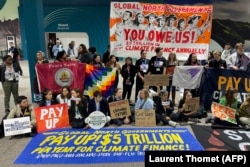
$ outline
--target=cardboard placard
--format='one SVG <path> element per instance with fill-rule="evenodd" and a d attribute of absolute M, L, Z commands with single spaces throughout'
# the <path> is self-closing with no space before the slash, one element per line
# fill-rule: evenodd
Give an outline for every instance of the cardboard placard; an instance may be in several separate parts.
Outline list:
<path fill-rule="evenodd" d="M 221 119 L 222 120 L 235 124 L 237 124 L 236 117 L 235 119 L 236 111 L 236 110 L 232 108 L 228 107 L 218 103 L 213 102 L 211 108 L 212 114 L 216 117 Z"/>
<path fill-rule="evenodd" d="M 155 110 L 143 110 L 139 109 L 141 110 L 135 110 L 135 126 L 144 127 L 149 127 L 156 126 L 156 123 Z"/>
<path fill-rule="evenodd" d="M 145 75 L 144 78 L 144 86 L 168 86 L 169 84 L 169 75 L 163 74 L 153 74 L 149 75 Z"/>
<path fill-rule="evenodd" d="M 191 99 L 186 99 L 185 104 L 185 111 L 198 111 L 199 107 L 200 109 L 200 103 L 199 105 L 200 101 L 200 98 L 199 97 L 195 97 Z"/>
<path fill-rule="evenodd" d="M 129 104 L 127 100 L 120 100 L 118 101 L 117 101 L 109 103 L 109 107 L 111 116 L 112 119 L 121 118 L 128 116 L 132 115 L 131 114 L 131 112 Z"/>

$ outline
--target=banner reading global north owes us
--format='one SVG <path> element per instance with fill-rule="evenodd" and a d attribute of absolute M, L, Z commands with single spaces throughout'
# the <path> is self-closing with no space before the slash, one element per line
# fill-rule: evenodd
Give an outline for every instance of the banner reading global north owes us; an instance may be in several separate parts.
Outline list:
<path fill-rule="evenodd" d="M 170 52 L 176 52 L 179 60 L 187 60 L 189 53 L 196 53 L 199 59 L 206 59 L 209 47 L 211 34 L 212 22 L 212 14 L 213 8 L 211 5 L 201 6 L 183 6 L 164 4 L 154 4 L 134 2 L 111 2 L 110 23 L 110 34 L 111 52 L 117 56 L 121 56 L 128 57 L 126 56 L 139 57 L 140 55 L 140 50 L 145 49 L 152 57 L 155 53 L 155 48 L 162 46 L 166 57 Z"/>
<path fill-rule="evenodd" d="M 156 150 L 178 150 L 182 151 L 187 150 L 203 150 L 202 146 L 194 138 L 186 128 L 175 129 L 173 128 L 128 128 L 124 129 L 122 128 L 116 129 L 106 128 L 108 129 L 96 130 L 90 130 L 86 131 L 70 129 L 39 134 L 39 138 L 34 138 L 38 141 L 32 141 L 27 147 L 27 155 L 25 155 L 26 159 L 37 161 L 39 159 L 40 162 L 49 163 L 53 157 L 53 163 L 69 163 L 73 164 L 84 163 L 88 163 L 123 162 L 144 161 L 144 151 L 149 150 L 153 151 Z"/>

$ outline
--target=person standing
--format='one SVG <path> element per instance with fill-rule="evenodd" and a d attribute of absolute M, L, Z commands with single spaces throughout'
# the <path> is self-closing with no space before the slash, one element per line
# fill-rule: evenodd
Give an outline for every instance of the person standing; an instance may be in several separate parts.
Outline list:
<path fill-rule="evenodd" d="M 128 100 L 131 105 L 132 103 L 130 99 L 133 85 L 134 85 L 134 80 L 137 70 L 136 72 L 136 68 L 133 64 L 132 58 L 131 57 L 127 57 L 125 60 L 125 64 L 122 67 L 121 74 L 123 78 L 123 92 L 122 97 L 124 100 L 127 94 L 127 100 Z"/>
<path fill-rule="evenodd" d="M 166 72 L 166 65 L 167 61 L 165 57 L 163 57 L 163 48 L 159 47 L 155 49 L 156 55 L 157 56 L 154 56 L 150 59 L 149 64 L 149 74 L 165 74 Z M 157 92 L 157 87 L 155 87 L 159 85 L 155 85 L 151 88 L 153 88 L 153 90 Z"/>
<path fill-rule="evenodd" d="M 18 88 L 19 84 L 19 79 L 23 74 L 20 66 L 19 63 L 17 63 L 13 62 L 13 58 L 9 55 L 7 55 L 3 57 L 4 64 L 1 66 L 0 67 L 0 80 L 2 83 L 3 90 L 4 94 L 4 102 L 5 112 L 8 113 L 10 112 L 9 107 L 10 109 L 10 104 L 9 106 L 10 101 L 11 93 L 13 96 L 15 104 L 17 104 L 17 100 L 19 91 Z"/>
<path fill-rule="evenodd" d="M 53 41 L 51 40 L 53 39 L 49 39 L 48 46 L 47 44 L 49 53 L 49 58 L 53 58 L 53 54 L 52 49 L 54 45 Z"/>
<path fill-rule="evenodd" d="M 140 54 L 141 56 L 141 58 L 137 60 L 135 66 L 137 70 L 136 82 L 135 99 L 136 100 L 138 96 L 138 92 L 142 89 L 143 89 L 144 85 L 144 76 L 148 74 L 149 70 L 149 59 L 146 58 L 147 54 L 147 51 L 145 50 L 141 50 Z"/>
<path fill-rule="evenodd" d="M 63 46 L 61 44 L 60 40 L 56 40 L 56 45 L 53 46 L 52 50 L 54 57 L 55 58 L 56 58 L 59 52 L 63 50 Z"/>

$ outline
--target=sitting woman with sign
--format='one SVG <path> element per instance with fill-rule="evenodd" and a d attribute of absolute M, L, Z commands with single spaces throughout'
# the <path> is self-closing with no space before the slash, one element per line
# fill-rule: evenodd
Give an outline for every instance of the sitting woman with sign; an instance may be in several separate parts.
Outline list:
<path fill-rule="evenodd" d="M 81 89 L 75 88 L 71 90 L 71 95 L 72 95 L 70 108 L 69 115 L 70 125 L 71 123 L 72 128 L 82 128 L 87 127 L 85 121 L 86 116 L 87 118 L 87 98 L 83 96 L 80 90 Z"/>
<path fill-rule="evenodd" d="M 173 116 L 174 106 L 171 100 L 168 99 L 168 92 L 164 90 L 161 90 L 159 94 L 160 99 L 156 102 L 156 121 L 157 123 L 162 122 L 164 126 L 165 125 L 169 125 L 175 127 L 177 126 L 177 123 L 171 120 L 171 117 L 176 117 L 174 116 Z"/>
<path fill-rule="evenodd" d="M 231 108 L 236 110 L 236 115 L 235 113 L 236 121 L 239 119 L 237 118 L 238 116 L 237 112 L 238 106 L 237 93 L 236 89 L 232 88 L 228 90 L 227 90 L 225 94 L 225 96 L 221 97 L 219 103 L 223 105 Z M 235 126 L 236 124 L 231 123 L 227 121 L 222 120 L 219 118 L 215 117 L 214 119 L 214 123 L 215 125 L 230 126 Z"/>
<path fill-rule="evenodd" d="M 149 97 L 149 93 L 148 89 L 145 88 L 139 91 L 139 96 L 136 102 L 135 106 L 135 110 L 137 109 L 150 110 L 154 108 L 154 104 L 153 100 Z"/>
<path fill-rule="evenodd" d="M 194 118 L 199 118 L 199 114 L 197 110 L 189 111 L 186 110 L 185 107 L 186 109 L 185 103 L 187 100 L 192 99 L 192 95 L 191 91 L 187 90 L 184 93 L 183 97 L 184 98 L 180 99 L 178 109 L 178 111 L 175 116 L 174 114 L 173 117 L 171 117 L 173 120 L 178 121 L 187 122 L 192 121 L 189 123 L 195 123 L 200 122 L 200 121 L 196 119 L 191 119 Z"/>
<path fill-rule="evenodd" d="M 113 94 L 112 96 L 108 97 L 108 103 L 118 101 L 123 100 L 122 98 L 122 94 L 123 92 L 121 88 L 116 88 L 114 92 L 114 96 Z M 129 124 L 130 122 L 130 120 L 128 116 L 121 118 L 111 119 L 111 121 L 112 123 L 117 125 L 120 126 L 123 124 Z M 109 110 L 109 113 L 111 116 L 110 112 Z"/>

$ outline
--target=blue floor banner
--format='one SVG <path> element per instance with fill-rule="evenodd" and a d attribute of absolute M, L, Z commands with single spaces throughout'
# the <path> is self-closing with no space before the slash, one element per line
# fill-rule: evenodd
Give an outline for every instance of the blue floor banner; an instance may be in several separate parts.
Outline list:
<path fill-rule="evenodd" d="M 187 128 L 166 128 L 159 127 L 157 128 L 104 128 L 100 130 L 88 129 L 89 130 L 73 129 L 63 129 L 46 132 L 39 134 L 32 138 L 30 142 L 16 160 L 14 164 L 89 164 L 98 163 L 143 162 L 145 151 L 202 151 L 204 150 L 200 143 L 192 135 Z"/>

